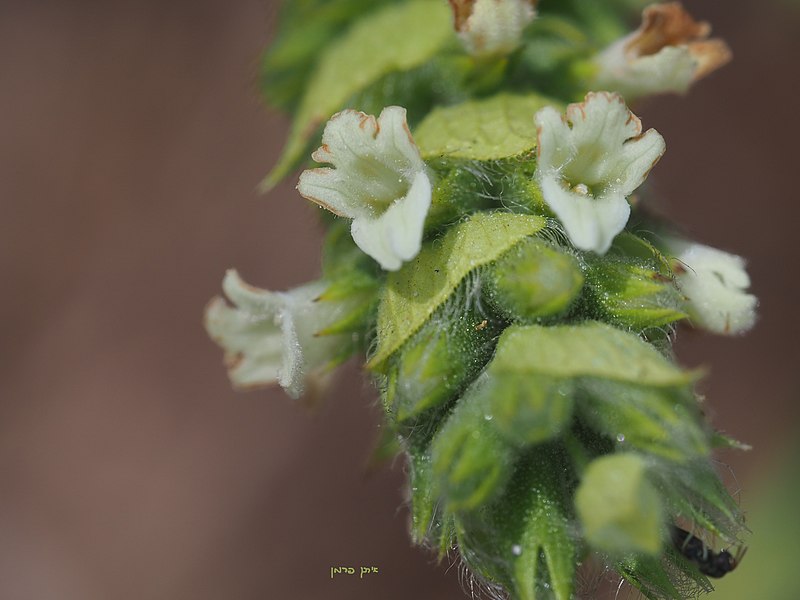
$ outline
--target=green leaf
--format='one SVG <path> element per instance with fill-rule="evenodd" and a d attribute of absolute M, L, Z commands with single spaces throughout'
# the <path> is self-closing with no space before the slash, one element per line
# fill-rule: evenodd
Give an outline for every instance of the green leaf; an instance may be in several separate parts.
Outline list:
<path fill-rule="evenodd" d="M 592 461 L 584 473 L 575 497 L 575 506 L 587 540 L 594 548 L 615 555 L 633 553 L 658 554 L 661 548 L 663 521 L 663 509 L 659 494 L 647 478 L 647 468 L 644 459 L 636 455 L 627 453 L 605 456 Z"/>
<path fill-rule="evenodd" d="M 409 2 L 388 6 L 365 16 L 343 35 L 332 43 L 320 60 L 309 81 L 281 157 L 264 182 L 266 188 L 272 187 L 295 166 L 307 150 L 310 141 L 324 122 L 340 109 L 349 98 L 381 77 L 393 71 L 412 69 L 430 59 L 453 35 L 450 12 L 446 4 L 437 0 L 414 0 Z"/>
<path fill-rule="evenodd" d="M 494 261 L 520 241 L 540 231 L 546 225 L 543 217 L 506 213 L 477 213 L 468 220 L 449 229 L 444 236 L 426 244 L 416 258 L 388 276 L 384 294 L 379 307 L 377 324 L 378 342 L 377 352 L 368 363 L 368 369 L 382 370 L 386 360 L 404 344 L 432 315 L 448 298 L 469 273 Z"/>
<path fill-rule="evenodd" d="M 423 157 L 427 159 L 444 156 L 477 160 L 492 160 L 514 156 L 533 149 L 536 145 L 537 135 L 533 119 L 534 114 L 542 107 L 555 104 L 552 100 L 532 94 L 522 96 L 502 93 L 485 100 L 470 101 L 450 107 L 438 108 L 431 112 L 414 131 L 414 137 Z"/>
<path fill-rule="evenodd" d="M 456 529 L 459 547 L 466 564 L 485 580 L 503 586 L 515 600 L 534 600 L 546 598 L 569 600 L 574 597 L 574 579 L 577 560 L 577 549 L 573 536 L 570 503 L 566 496 L 565 483 L 572 475 L 564 457 L 556 447 L 545 446 L 523 456 L 505 494 L 485 509 L 456 515 Z"/>
<path fill-rule="evenodd" d="M 661 561 L 656 557 L 645 555 L 639 555 L 624 558 L 616 565 L 619 572 L 632 586 L 641 591 L 644 597 L 650 600 L 685 600 L 686 596 L 679 592 L 669 573 L 665 569 Z"/>
<path fill-rule="evenodd" d="M 387 2 L 397 0 L 338 0 L 334 2 L 327 0 L 289 0 L 282 3 L 275 39 L 265 53 L 262 62 L 261 83 L 262 89 L 269 102 L 280 108 L 293 112 L 305 86 L 306 79 L 321 55 L 323 49 L 355 19 Z"/>
<path fill-rule="evenodd" d="M 713 448 L 730 448 L 744 451 L 748 451 L 752 450 L 752 446 L 744 442 L 742 442 L 720 431 L 714 431 L 712 435 L 711 441 Z"/>
<path fill-rule="evenodd" d="M 653 347 L 634 335 L 598 322 L 588 322 L 578 325 L 563 325 L 548 327 L 534 325 L 509 327 L 504 333 L 499 343 L 496 359 L 503 362 L 505 370 L 523 373 L 538 373 L 553 377 L 592 377 L 658 387 L 684 386 L 692 383 L 697 377 L 695 373 L 683 371 L 668 360 Z"/>
<path fill-rule="evenodd" d="M 392 71 L 379 78 L 349 98 L 345 104 L 368 114 L 378 115 L 385 106 L 399 105 L 406 108 L 409 126 L 413 127 L 435 106 L 448 105 L 464 101 L 469 93 L 465 86 L 474 64 L 464 55 L 442 53 L 435 56 L 421 65 L 405 71 Z"/>
<path fill-rule="evenodd" d="M 708 578 L 700 573 L 694 564 L 690 562 L 671 545 L 666 545 L 663 554 L 659 557 L 644 555 L 633 555 L 625 557 L 616 563 L 616 567 L 620 574 L 648 600 L 685 600 L 691 598 L 698 598 L 714 590 Z"/>

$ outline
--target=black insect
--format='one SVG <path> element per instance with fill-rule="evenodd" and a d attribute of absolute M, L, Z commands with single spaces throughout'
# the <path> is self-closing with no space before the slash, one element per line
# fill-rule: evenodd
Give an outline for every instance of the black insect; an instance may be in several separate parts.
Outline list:
<path fill-rule="evenodd" d="M 710 577 L 719 578 L 732 571 L 736 568 L 744 554 L 744 550 L 740 550 L 735 556 L 726 550 L 716 552 L 708 547 L 704 542 L 689 532 L 676 526 L 672 526 L 671 531 L 672 542 L 678 551 L 687 559 L 695 564 L 701 573 Z"/>

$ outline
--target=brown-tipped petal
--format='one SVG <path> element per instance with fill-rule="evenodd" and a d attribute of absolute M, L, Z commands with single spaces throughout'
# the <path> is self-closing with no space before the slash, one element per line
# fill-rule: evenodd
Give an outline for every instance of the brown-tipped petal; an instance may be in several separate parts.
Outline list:
<path fill-rule="evenodd" d="M 476 0 L 449 0 L 449 3 L 453 12 L 454 22 L 454 27 L 456 31 L 461 32 L 465 30 L 467 21 L 472 14 Z"/>
<path fill-rule="evenodd" d="M 706 22 L 696 22 L 678 1 L 672 3 L 656 4 L 647 7 L 643 12 L 642 24 L 636 32 L 630 38 L 625 47 L 625 51 L 640 57 L 655 54 L 664 47 L 682 45 L 707 39 L 712 27 Z"/>
<path fill-rule="evenodd" d="M 702 78 L 731 61 L 733 56 L 729 46 L 722 39 L 713 39 L 709 40 L 695 42 L 688 45 L 689 52 L 695 60 L 697 60 L 698 66 L 694 74 L 694 81 L 698 80 Z"/>
<path fill-rule="evenodd" d="M 454 24 L 455 31 L 462 32 L 468 29 L 467 21 L 472 15 L 474 10 L 474 6 L 477 0 L 448 0 L 453 12 Z M 539 0 L 524 0 L 531 8 L 535 9 Z"/>
<path fill-rule="evenodd" d="M 454 27 L 467 51 L 474 56 L 484 56 L 509 54 L 519 46 L 523 30 L 535 17 L 536 0 L 449 0 L 454 18 Z"/>

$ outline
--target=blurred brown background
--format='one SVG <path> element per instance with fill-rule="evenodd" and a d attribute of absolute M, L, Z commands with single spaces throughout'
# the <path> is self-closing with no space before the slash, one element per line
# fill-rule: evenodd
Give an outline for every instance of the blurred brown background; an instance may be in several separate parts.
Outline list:
<path fill-rule="evenodd" d="M 256 194 L 256 185 L 279 154 L 287 122 L 261 105 L 256 88 L 257 60 L 273 26 L 276 3 L 256 0 L 13 2 L 0 1 L 0 272 L 3 284 L 0 315 L 0 599 L 108 599 L 461 599 L 456 568 L 435 567 L 432 557 L 410 547 L 405 528 L 400 463 L 365 479 L 362 468 L 376 434 L 375 395 L 350 365 L 323 406 L 314 415 L 276 390 L 238 395 L 230 391 L 218 350 L 199 325 L 204 303 L 217 292 L 225 268 L 236 265 L 248 281 L 278 290 L 317 276 L 319 237 L 314 211 L 286 183 L 265 199 Z M 796 190 L 799 15 L 792 3 L 689 1 L 685 4 L 733 45 L 735 62 L 699 85 L 687 98 L 661 97 L 636 109 L 645 122 L 666 136 L 669 151 L 650 179 L 666 210 L 700 240 L 747 256 L 762 317 L 754 332 L 738 340 L 681 332 L 679 350 L 683 364 L 712 367 L 705 388 L 716 425 L 755 446 L 754 453 L 726 455 L 748 497 L 748 487 L 796 434 L 798 413 L 799 204 Z M 329 579 L 331 565 L 378 566 L 379 576 Z"/>

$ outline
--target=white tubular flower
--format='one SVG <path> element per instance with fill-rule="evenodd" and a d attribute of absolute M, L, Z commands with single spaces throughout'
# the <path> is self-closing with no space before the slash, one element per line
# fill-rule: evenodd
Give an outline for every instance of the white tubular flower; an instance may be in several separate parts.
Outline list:
<path fill-rule="evenodd" d="M 386 270 L 398 270 L 404 262 L 416 257 L 421 247 L 424 222 L 431 203 L 432 187 L 426 168 L 407 126 L 405 108 L 393 106 L 384 108 L 378 118 L 353 110 L 346 110 L 334 115 L 326 125 L 322 138 L 322 146 L 311 155 L 316 162 L 332 164 L 334 168 L 319 168 L 307 170 L 301 174 L 297 188 L 301 195 L 336 214 L 353 219 L 351 233 L 356 244 Z"/>
<path fill-rule="evenodd" d="M 599 69 L 594 84 L 599 87 L 618 91 L 629 100 L 645 95 L 671 92 L 681 94 L 686 92 L 691 84 L 730 61 L 732 57 L 731 51 L 725 42 L 719 39 L 708 39 L 711 29 L 708 23 L 695 21 L 678 2 L 649 5 L 643 12 L 642 24 L 639 29 L 614 43 L 598 55 L 596 62 Z"/>
<path fill-rule="evenodd" d="M 630 216 L 630 207 L 626 199 L 644 180 L 666 148 L 662 135 L 652 129 L 643 134 L 640 120 L 630 112 L 619 95 L 605 92 L 590 92 L 582 103 L 569 104 L 564 118 L 553 107 L 546 107 L 537 112 L 534 118 L 538 134 L 536 178 L 542 190 L 544 200 L 562 224 L 567 235 L 575 247 L 604 255 L 616 235 L 622 231 Z"/>
<path fill-rule="evenodd" d="M 343 335 L 317 336 L 316 333 L 333 324 L 342 311 L 342 303 L 318 299 L 328 286 L 324 281 L 313 282 L 287 292 L 270 292 L 246 284 L 235 270 L 229 270 L 223 281 L 223 290 L 234 306 L 230 306 L 220 297 L 213 298 L 206 309 L 204 323 L 209 335 L 225 350 L 225 362 L 234 387 L 247 390 L 278 383 L 295 399 L 302 394 L 307 381 L 324 374 L 343 350 Z"/>
<path fill-rule="evenodd" d="M 688 302 L 687 311 L 694 325 L 715 333 L 731 335 L 745 332 L 755 324 L 757 299 L 754 295 L 746 293 L 750 285 L 750 279 L 745 269 L 744 258 L 708 246 L 671 238 L 666 245 L 676 258 L 673 267 L 680 290 L 686 297 Z"/>
<path fill-rule="evenodd" d="M 534 19 L 537 0 L 449 0 L 454 16 L 454 26 L 467 51 L 474 56 L 485 56 L 495 54 L 507 54 L 516 49 L 520 42 L 523 30 Z"/>

